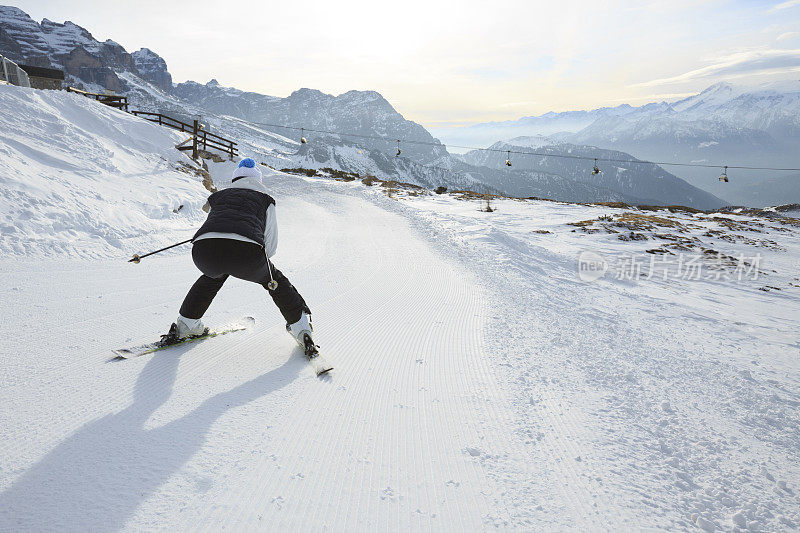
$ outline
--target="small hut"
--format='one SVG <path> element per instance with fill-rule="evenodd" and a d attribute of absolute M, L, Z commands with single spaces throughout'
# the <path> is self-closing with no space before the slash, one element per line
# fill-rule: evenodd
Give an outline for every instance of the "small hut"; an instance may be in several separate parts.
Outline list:
<path fill-rule="evenodd" d="M 19 65 L 20 68 L 27 73 L 30 82 L 30 86 L 37 89 L 62 90 L 63 84 L 65 77 L 64 71 L 55 69 L 26 65 Z"/>

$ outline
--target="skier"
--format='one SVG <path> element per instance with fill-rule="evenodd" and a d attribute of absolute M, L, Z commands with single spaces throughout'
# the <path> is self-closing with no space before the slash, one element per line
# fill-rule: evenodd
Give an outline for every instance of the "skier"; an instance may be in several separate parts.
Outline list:
<path fill-rule="evenodd" d="M 305 301 L 288 279 L 273 266 L 269 258 L 275 254 L 277 246 L 277 225 L 274 200 L 267 192 L 261 172 L 252 158 L 245 158 L 238 165 L 229 184 L 209 197 L 210 210 L 206 221 L 193 237 L 192 259 L 202 274 L 188 292 L 179 311 L 179 316 L 163 339 L 164 343 L 169 344 L 191 337 L 203 335 L 208 332 L 201 319 L 225 281 L 230 276 L 260 284 L 268 291 L 287 323 L 287 330 L 310 357 L 317 354 L 312 335 L 311 313 Z"/>

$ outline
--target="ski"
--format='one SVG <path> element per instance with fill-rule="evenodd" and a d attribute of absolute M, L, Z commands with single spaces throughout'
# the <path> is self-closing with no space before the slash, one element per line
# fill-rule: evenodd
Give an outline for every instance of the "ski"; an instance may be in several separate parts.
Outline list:
<path fill-rule="evenodd" d="M 112 353 L 118 358 L 124 359 L 128 359 L 152 353 L 169 348 L 183 345 L 217 336 L 247 329 L 254 325 L 255 319 L 251 317 L 245 317 L 240 320 L 219 328 L 209 330 L 202 335 L 187 338 L 176 342 L 166 343 L 162 340 L 131 347 L 118 349 L 112 349 Z"/>
<path fill-rule="evenodd" d="M 316 346 L 311 338 L 309 334 L 304 334 L 304 345 L 303 347 L 305 354 L 309 361 L 317 376 L 321 376 L 334 368 L 321 356 L 318 350 L 318 346 Z"/>
<path fill-rule="evenodd" d="M 318 353 L 313 356 L 307 356 L 311 365 L 315 372 L 317 376 L 320 376 L 327 373 L 334 367 L 329 363 Z"/>

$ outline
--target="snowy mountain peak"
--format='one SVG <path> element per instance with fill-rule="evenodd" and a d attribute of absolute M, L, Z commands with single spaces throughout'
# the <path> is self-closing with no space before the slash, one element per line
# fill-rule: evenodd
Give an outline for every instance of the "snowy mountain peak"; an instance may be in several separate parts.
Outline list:
<path fill-rule="evenodd" d="M 42 66 L 50 66 L 49 54 L 50 46 L 45 37 L 40 25 L 20 9 L 12 6 L 0 6 L 0 53 L 16 61 Z"/>
<path fill-rule="evenodd" d="M 726 82 L 720 82 L 707 88 L 698 94 L 681 100 L 673 104 L 673 109 L 680 111 L 685 111 L 702 106 L 706 107 L 723 105 L 728 102 L 737 95 L 734 86 Z"/>
<path fill-rule="evenodd" d="M 723 81 L 713 84 L 704 90 L 699 94 L 703 95 L 703 94 L 707 95 L 724 92 L 730 93 L 733 89 L 733 85 L 728 82 Z"/>
<path fill-rule="evenodd" d="M 143 47 L 136 51 L 130 55 L 144 59 L 150 58 L 152 57 L 156 57 L 160 58 L 161 57 L 150 49 L 145 47 Z"/>
<path fill-rule="evenodd" d="M 91 53 L 99 53 L 102 45 L 93 37 L 89 31 L 82 27 L 77 25 L 70 21 L 66 21 L 62 24 L 57 23 L 44 19 L 40 26 L 50 46 L 52 53 L 59 54 L 66 54 L 78 46 L 82 46 L 83 48 Z"/>
<path fill-rule="evenodd" d="M 86 29 L 78 25 L 71 21 L 67 20 L 63 23 L 58 23 L 44 18 L 41 24 L 42 28 L 57 28 L 67 32 L 72 33 L 84 39 L 94 39 L 90 32 Z"/>
<path fill-rule="evenodd" d="M 372 90 L 363 91 L 355 90 L 351 90 L 341 94 L 338 98 L 345 100 L 372 101 L 386 101 L 382 95 L 376 91 Z"/>
<path fill-rule="evenodd" d="M 207 81 L 206 86 L 211 87 L 219 87 L 220 85 L 217 79 L 213 78 L 208 82 Z"/>
<path fill-rule="evenodd" d="M 158 87 L 165 91 L 169 92 L 172 88 L 172 78 L 167 68 L 165 60 L 148 48 L 143 48 L 130 54 L 138 71 L 144 78 L 152 82 Z"/>
<path fill-rule="evenodd" d="M 377 113 L 384 113 L 397 114 L 397 112 L 391 104 L 379 93 L 375 91 L 362 91 L 352 90 L 338 96 L 337 100 L 348 106 L 368 106 Z"/>
<path fill-rule="evenodd" d="M 0 22 L 6 23 L 14 21 L 18 23 L 26 23 L 30 21 L 35 23 L 29 15 L 21 9 L 14 6 L 0 5 Z"/>
<path fill-rule="evenodd" d="M 287 98 L 289 100 L 320 99 L 331 98 L 333 97 L 331 95 L 327 95 L 318 90 L 314 89 L 306 88 L 301 88 L 292 92 Z"/>

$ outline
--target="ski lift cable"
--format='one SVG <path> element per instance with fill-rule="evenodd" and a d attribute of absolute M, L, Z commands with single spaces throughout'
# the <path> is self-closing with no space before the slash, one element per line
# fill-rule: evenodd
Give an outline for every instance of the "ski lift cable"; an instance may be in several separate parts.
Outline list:
<path fill-rule="evenodd" d="M 481 151 L 510 154 L 525 155 L 589 161 L 597 161 L 615 163 L 642 164 L 649 164 L 661 166 L 673 166 L 703 168 L 719 168 L 726 167 L 730 169 L 776 171 L 795 171 L 800 172 L 800 168 L 755 167 L 751 166 L 693 163 L 668 162 L 633 159 L 601 158 L 590 156 L 585 156 L 528 151 L 476 147 L 427 141 L 404 139 L 393 139 L 388 137 L 341 132 L 275 124 L 256 122 L 249 122 L 252 124 L 269 127 L 281 128 L 316 133 L 351 137 L 389 142 L 395 141 L 410 144 Z"/>

